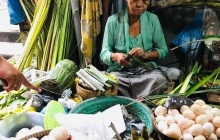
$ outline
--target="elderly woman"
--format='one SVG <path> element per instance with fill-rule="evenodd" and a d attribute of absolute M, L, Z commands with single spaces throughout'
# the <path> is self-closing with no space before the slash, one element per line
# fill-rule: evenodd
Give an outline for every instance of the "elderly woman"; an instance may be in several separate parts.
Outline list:
<path fill-rule="evenodd" d="M 149 94 L 155 94 L 164 93 L 167 87 L 166 82 L 166 77 L 153 60 L 161 59 L 165 57 L 168 51 L 167 47 L 160 23 L 156 15 L 146 11 L 147 8 L 151 0 L 126 0 L 129 7 L 120 12 L 109 17 L 106 24 L 103 41 L 102 50 L 100 56 L 101 60 L 108 65 L 107 71 L 112 73 L 116 75 L 119 79 L 119 94 L 130 97 L 135 98 L 139 98 L 145 96 Z M 134 57 L 144 62 L 144 64 L 137 61 Z"/>

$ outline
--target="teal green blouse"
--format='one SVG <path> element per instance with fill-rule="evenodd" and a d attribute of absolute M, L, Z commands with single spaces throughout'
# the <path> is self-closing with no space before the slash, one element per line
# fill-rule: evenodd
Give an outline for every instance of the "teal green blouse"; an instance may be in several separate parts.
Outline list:
<path fill-rule="evenodd" d="M 150 51 L 154 49 L 158 51 L 159 55 L 159 59 L 161 59 L 165 57 L 168 52 L 167 46 L 165 40 L 161 26 L 157 16 L 156 15 L 146 11 L 140 16 L 141 28 L 141 32 L 139 35 L 137 40 L 132 41 L 136 41 L 134 46 L 131 43 L 131 38 L 129 34 L 128 14 L 127 9 L 126 9 L 121 12 L 113 15 L 108 18 L 106 25 L 103 39 L 102 50 L 100 54 L 100 57 L 103 62 L 109 66 L 107 70 L 108 72 L 115 71 L 119 71 L 124 67 L 119 65 L 117 62 L 112 62 L 111 59 L 111 54 L 115 52 L 118 52 L 128 54 L 128 53 L 132 48 L 137 46 L 138 45 L 142 45 L 138 47 L 142 47 L 145 51 Z"/>
<path fill-rule="evenodd" d="M 137 46 L 141 48 L 143 48 L 143 43 L 142 38 L 140 33 L 136 38 L 134 38 L 129 35 L 129 50 L 131 50 L 133 48 L 137 47 Z"/>

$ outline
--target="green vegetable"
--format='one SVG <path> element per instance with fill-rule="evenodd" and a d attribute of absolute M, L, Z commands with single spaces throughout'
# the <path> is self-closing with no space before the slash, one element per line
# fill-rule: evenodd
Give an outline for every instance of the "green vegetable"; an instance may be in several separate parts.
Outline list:
<path fill-rule="evenodd" d="M 66 59 L 63 60 L 56 64 L 54 68 L 50 71 L 49 78 L 51 79 L 55 79 L 55 80 L 58 84 L 60 88 L 61 91 L 65 91 L 64 90 L 72 87 L 74 83 L 74 81 L 76 77 L 76 72 L 78 71 L 78 67 L 77 66 L 73 61 Z"/>

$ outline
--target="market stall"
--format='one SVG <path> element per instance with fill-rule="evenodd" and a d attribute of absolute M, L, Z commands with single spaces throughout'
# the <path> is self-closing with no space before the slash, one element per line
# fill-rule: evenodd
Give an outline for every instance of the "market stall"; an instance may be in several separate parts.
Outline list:
<path fill-rule="evenodd" d="M 24 46 L 24 51 L 21 56 L 15 56 L 7 60 L 19 69 L 31 84 L 40 87 L 41 93 L 22 86 L 18 91 L 0 91 L 0 139 L 31 140 L 80 140 L 84 139 L 93 140 L 186 140 L 215 140 L 220 139 L 220 107 L 219 64 L 220 31 L 219 2 L 212 0 L 169 1 L 169 0 L 150 1 L 149 10 L 158 16 L 165 34 L 165 38 L 169 48 L 169 52 L 165 59 L 158 62 L 167 79 L 164 83 L 153 88 L 148 94 L 136 98 L 126 97 L 119 94 L 119 78 L 115 75 L 106 71 L 106 66 L 101 62 L 97 61 L 97 56 L 100 52 L 101 41 L 98 39 L 103 37 L 103 28 L 109 15 L 124 6 L 125 2 L 99 0 L 89 1 L 79 1 L 63 0 L 59 1 L 45 0 L 19 0 L 31 27 Z M 165 92 L 156 95 L 150 93 L 165 84 L 169 85 Z M 150 67 L 141 59 L 131 56 L 130 57 L 146 69 Z"/>

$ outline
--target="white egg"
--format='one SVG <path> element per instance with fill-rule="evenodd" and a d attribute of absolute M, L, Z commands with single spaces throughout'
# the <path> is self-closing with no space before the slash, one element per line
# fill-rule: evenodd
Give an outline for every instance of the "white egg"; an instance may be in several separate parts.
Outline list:
<path fill-rule="evenodd" d="M 206 140 L 206 139 L 203 135 L 199 135 L 195 137 L 194 136 L 194 140 Z"/>
<path fill-rule="evenodd" d="M 201 107 L 205 110 L 211 110 L 212 108 L 212 107 L 206 104 Z"/>
<path fill-rule="evenodd" d="M 185 117 L 181 114 L 176 114 L 174 117 L 176 122 L 178 122 L 179 118 L 180 119 Z"/>
<path fill-rule="evenodd" d="M 192 124 L 194 125 L 190 126 L 189 131 L 190 134 L 194 136 L 197 136 L 202 134 L 203 132 L 203 128 L 201 124 Z"/>
<path fill-rule="evenodd" d="M 196 104 L 197 104 L 201 106 L 206 105 L 206 104 L 203 100 L 199 99 L 198 99 L 193 103 Z"/>
<path fill-rule="evenodd" d="M 216 135 L 213 133 L 212 134 L 211 133 L 209 137 L 207 137 L 207 140 L 217 140 L 218 139 Z"/>
<path fill-rule="evenodd" d="M 37 138 L 29 138 L 31 139 L 27 139 L 30 140 L 40 140 Z"/>
<path fill-rule="evenodd" d="M 209 111 L 213 114 L 214 118 L 216 116 L 220 116 L 220 109 L 218 108 L 213 108 Z"/>
<path fill-rule="evenodd" d="M 191 123 L 189 119 L 185 118 L 181 118 L 178 120 L 178 124 L 181 129 L 184 129 L 189 127 L 190 125 L 191 127 Z"/>
<path fill-rule="evenodd" d="M 168 113 L 167 108 L 163 106 L 164 115 Z"/>
<path fill-rule="evenodd" d="M 178 124 L 177 123 L 173 123 L 171 124 L 170 124 L 169 128 L 173 128 L 180 129 Z"/>
<path fill-rule="evenodd" d="M 220 128 L 217 128 L 215 133 L 216 135 L 216 136 L 220 138 Z"/>
<path fill-rule="evenodd" d="M 173 116 L 166 116 L 165 119 L 165 123 L 166 121 L 167 125 L 171 125 L 170 124 L 175 122 L 175 120 Z"/>
<path fill-rule="evenodd" d="M 203 131 L 204 129 L 203 134 L 206 136 L 208 136 L 212 133 L 214 133 L 214 127 L 212 123 L 208 122 L 207 122 L 203 124 Z"/>
<path fill-rule="evenodd" d="M 154 111 L 154 112 L 156 116 L 163 115 L 165 114 L 164 109 L 164 107 L 162 106 L 157 106 Z"/>
<path fill-rule="evenodd" d="M 53 136 L 55 139 L 56 140 L 68 140 L 66 139 L 70 138 L 71 135 L 70 134 L 67 130 L 68 129 L 63 128 L 65 127 L 59 126 L 55 128 L 50 131 L 49 136 Z"/>
<path fill-rule="evenodd" d="M 44 131 L 44 128 L 41 126 L 35 126 L 30 129 L 30 134 L 38 133 L 39 132 Z"/>
<path fill-rule="evenodd" d="M 212 113 L 211 114 L 210 110 L 205 110 L 205 113 L 208 117 L 210 122 L 211 120 L 212 122 L 213 117 L 214 117 Z"/>
<path fill-rule="evenodd" d="M 191 125 L 195 124 L 195 121 L 194 120 L 190 120 Z"/>
<path fill-rule="evenodd" d="M 186 110 L 183 112 L 183 116 L 186 118 L 190 119 L 191 120 L 195 118 L 196 117 L 195 113 L 191 110 Z"/>
<path fill-rule="evenodd" d="M 16 135 L 16 138 L 20 139 L 29 135 L 30 135 L 30 130 L 27 128 L 23 128 L 19 130 Z"/>
<path fill-rule="evenodd" d="M 177 133 L 181 133 L 181 130 L 177 123 L 172 123 L 169 127 L 168 129 L 175 129 L 175 130 L 179 132 Z"/>
<path fill-rule="evenodd" d="M 172 116 L 174 116 L 180 113 L 179 112 L 177 109 L 168 109 L 168 114 Z"/>
<path fill-rule="evenodd" d="M 187 133 L 183 134 L 183 135 L 181 140 L 193 140 L 193 136 L 191 134 Z"/>
<path fill-rule="evenodd" d="M 164 129 L 162 132 L 165 136 L 166 134 L 168 130 L 169 129 Z"/>
<path fill-rule="evenodd" d="M 205 113 L 204 109 L 202 108 L 203 107 L 197 104 L 194 104 L 190 107 L 191 109 L 196 115 L 200 115 Z"/>
<path fill-rule="evenodd" d="M 156 117 L 156 122 L 165 121 L 165 117 L 162 115 L 160 115 Z"/>
<path fill-rule="evenodd" d="M 160 121 L 157 125 L 159 131 L 162 132 L 167 129 L 168 129 L 168 125 L 163 121 Z"/>
<path fill-rule="evenodd" d="M 213 125 L 216 127 L 220 127 L 220 117 L 219 116 L 215 116 L 212 121 Z"/>
<path fill-rule="evenodd" d="M 195 120 L 196 123 L 199 124 L 203 125 L 205 123 L 209 121 L 209 117 L 205 114 L 200 114 L 202 115 L 197 116 Z"/>
<path fill-rule="evenodd" d="M 176 130 L 178 129 L 172 128 L 167 129 L 164 133 L 165 135 L 171 138 L 180 138 L 181 136 L 181 131 Z"/>
<path fill-rule="evenodd" d="M 184 111 L 187 110 L 191 110 L 190 107 L 189 107 L 186 105 L 182 105 L 180 109 L 180 113 L 181 111 L 182 115 Z"/>

